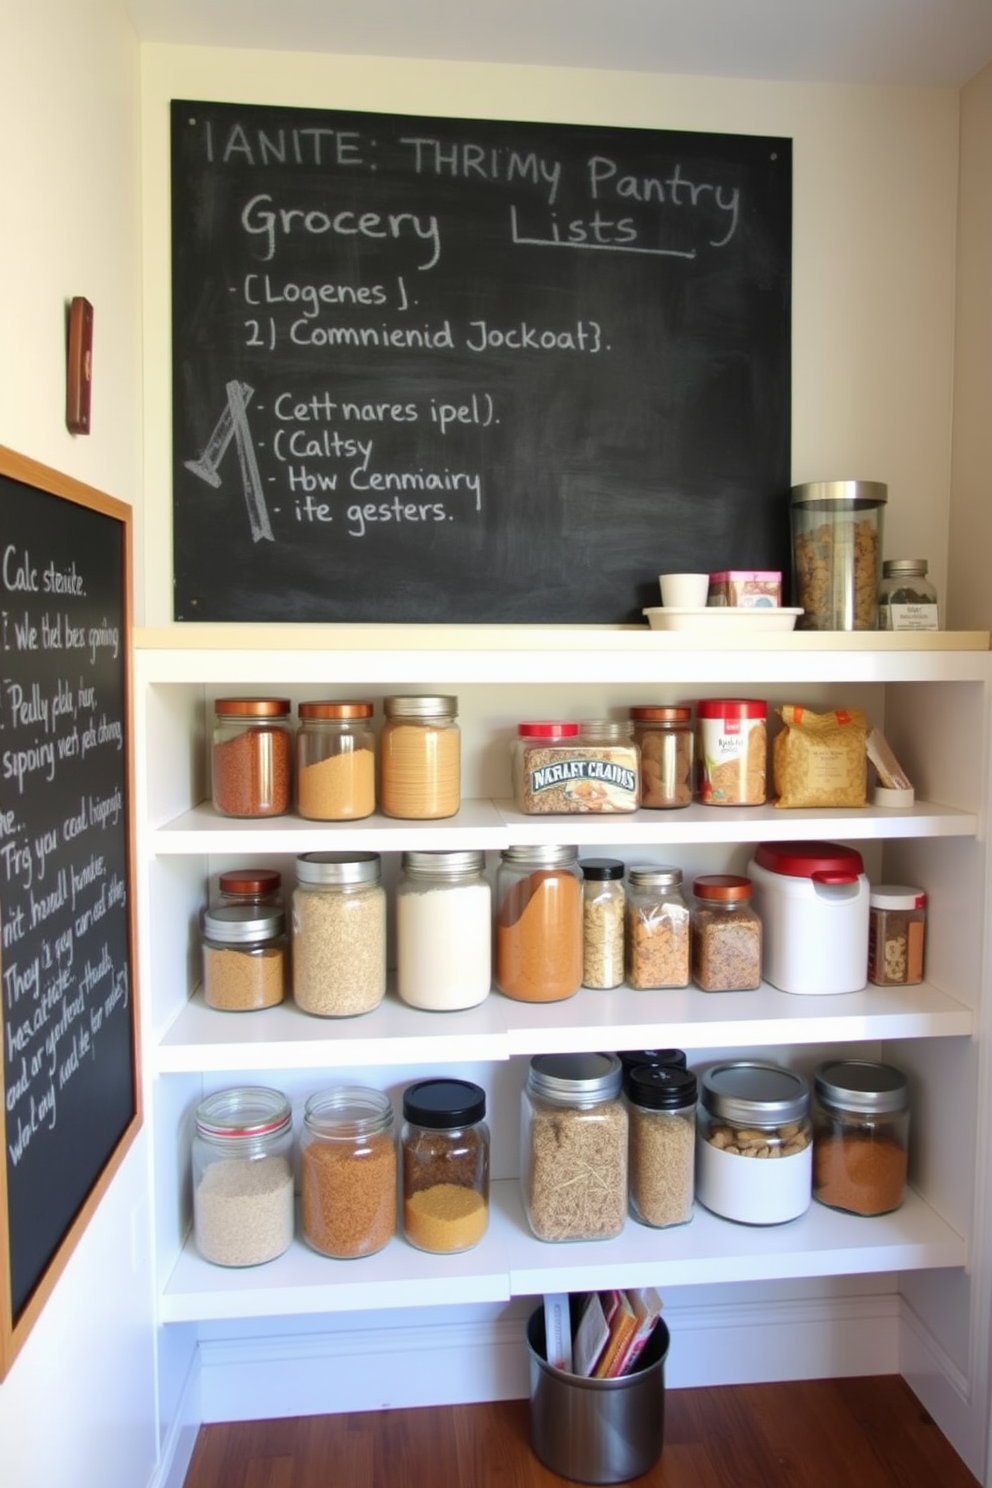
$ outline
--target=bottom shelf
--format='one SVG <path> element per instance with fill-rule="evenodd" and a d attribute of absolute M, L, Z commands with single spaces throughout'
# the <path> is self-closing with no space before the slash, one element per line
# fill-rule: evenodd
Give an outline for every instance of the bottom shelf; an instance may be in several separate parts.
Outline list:
<path fill-rule="evenodd" d="M 719 1219 L 697 1203 L 691 1224 L 659 1231 L 629 1220 L 621 1237 L 605 1242 L 550 1244 L 535 1240 L 527 1227 L 516 1179 L 492 1185 L 490 1230 L 482 1244 L 460 1255 L 427 1255 L 398 1237 L 376 1256 L 342 1262 L 321 1256 L 297 1238 L 285 1254 L 264 1266 L 230 1270 L 202 1261 L 190 1236 L 159 1301 L 159 1322 L 168 1323 L 507 1301 L 513 1296 L 645 1285 L 668 1286 L 960 1267 L 966 1263 L 966 1242 L 912 1190 L 896 1213 L 870 1218 L 843 1214 L 813 1202 L 804 1215 L 783 1225 L 751 1227 Z"/>

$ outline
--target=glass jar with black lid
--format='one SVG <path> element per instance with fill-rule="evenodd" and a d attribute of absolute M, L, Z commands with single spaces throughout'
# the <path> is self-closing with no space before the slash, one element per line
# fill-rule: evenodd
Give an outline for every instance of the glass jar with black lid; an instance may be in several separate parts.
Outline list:
<path fill-rule="evenodd" d="M 640 1065 L 628 1070 L 625 1085 L 629 1117 L 629 1178 L 631 1214 L 641 1223 L 659 1228 L 687 1223 L 692 1219 L 694 1190 L 695 1120 L 697 1100 L 697 1079 L 691 1071 L 671 1065 Z"/>
<path fill-rule="evenodd" d="M 425 1080 L 408 1087 L 403 1096 L 403 1125 L 401 1135 L 403 1213 L 405 1236 L 415 1248 L 434 1253 L 454 1253 L 468 1250 L 480 1242 L 487 1231 L 489 1214 L 489 1130 L 486 1121 L 486 1092 L 474 1082 L 458 1079 L 439 1078 Z"/>

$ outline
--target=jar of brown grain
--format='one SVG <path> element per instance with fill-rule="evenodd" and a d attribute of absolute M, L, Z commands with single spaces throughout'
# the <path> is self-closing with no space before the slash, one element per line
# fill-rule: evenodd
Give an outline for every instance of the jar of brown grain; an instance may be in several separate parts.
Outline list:
<path fill-rule="evenodd" d="M 748 990 L 759 988 L 761 981 L 762 928 L 760 919 L 751 904 L 752 884 L 748 878 L 739 875 L 720 874 L 699 876 L 693 883 L 694 902 L 690 920 L 692 978 L 703 991 Z"/>
<path fill-rule="evenodd" d="M 203 994 L 207 1006 L 224 1011 L 252 1011 L 276 1005 L 284 999 L 286 987 L 287 943 L 284 911 L 272 907 L 243 904 L 211 907 L 203 911 L 201 945 Z"/>
<path fill-rule="evenodd" d="M 397 1231 L 397 1165 L 392 1106 L 388 1094 L 364 1087 L 340 1087 L 312 1095 L 306 1103 L 301 1144 L 302 1233 L 309 1246 L 327 1256 L 346 1259 L 370 1255 L 382 1249 Z"/>
<path fill-rule="evenodd" d="M 234 697 L 216 700 L 212 748 L 212 801 L 217 812 L 230 817 L 268 817 L 283 814 L 290 809 L 292 798 L 292 757 L 293 749 L 290 700 L 284 698 Z"/>

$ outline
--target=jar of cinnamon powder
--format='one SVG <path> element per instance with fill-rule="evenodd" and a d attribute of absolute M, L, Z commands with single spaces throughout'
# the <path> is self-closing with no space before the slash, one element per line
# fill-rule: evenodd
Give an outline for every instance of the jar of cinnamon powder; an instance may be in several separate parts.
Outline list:
<path fill-rule="evenodd" d="M 821 1064 L 814 1073 L 813 1194 L 822 1205 L 865 1216 L 889 1213 L 902 1205 L 905 1191 L 909 1118 L 908 1082 L 904 1073 L 894 1067 L 869 1061 L 847 1060 Z"/>
<path fill-rule="evenodd" d="M 292 802 L 292 757 L 293 749 L 290 700 L 282 698 L 241 697 L 216 700 L 212 748 L 212 801 L 217 812 L 230 817 L 268 817 L 287 813 Z"/>
<path fill-rule="evenodd" d="M 495 936 L 495 981 L 503 994 L 526 1003 L 561 1001 L 577 993 L 583 977 L 583 902 L 582 877 L 575 846 L 515 846 L 502 851 L 497 877 L 497 906 Z"/>

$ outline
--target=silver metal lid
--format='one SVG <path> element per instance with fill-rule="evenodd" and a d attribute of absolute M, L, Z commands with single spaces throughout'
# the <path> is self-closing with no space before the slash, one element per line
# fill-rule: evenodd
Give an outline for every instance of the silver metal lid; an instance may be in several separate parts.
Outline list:
<path fill-rule="evenodd" d="M 401 867 L 415 874 L 436 877 L 457 876 L 473 873 L 481 873 L 485 866 L 485 853 L 479 850 L 423 851 L 411 850 L 402 852 Z"/>
<path fill-rule="evenodd" d="M 213 906 L 203 911 L 201 922 L 204 935 L 210 939 L 233 945 L 252 943 L 282 934 L 285 929 L 285 916 L 284 911 L 254 904 Z"/>
<path fill-rule="evenodd" d="M 399 717 L 420 719 L 457 716 L 458 697 L 447 695 L 395 695 L 384 698 L 383 705 L 386 718 Z"/>
<path fill-rule="evenodd" d="M 808 481 L 792 487 L 790 500 L 793 506 L 811 506 L 815 508 L 836 503 L 845 503 L 851 507 L 876 507 L 887 503 L 887 483 L 862 480 Z"/>
<path fill-rule="evenodd" d="M 847 1060 L 823 1064 L 817 1067 L 814 1076 L 814 1087 L 817 1098 L 833 1105 L 863 1113 L 889 1113 L 904 1109 L 908 1103 L 908 1081 L 905 1073 L 893 1067 L 869 1061 Z"/>
<path fill-rule="evenodd" d="M 912 576 L 926 576 L 928 572 L 928 561 L 924 559 L 885 559 L 883 563 L 883 577 Z"/>
<path fill-rule="evenodd" d="M 584 1100 L 601 1101 L 614 1098 L 619 1095 L 622 1081 L 622 1063 L 616 1054 L 581 1052 L 572 1054 L 548 1054 L 535 1056 L 531 1059 L 527 1084 L 532 1093 L 557 1101 Z"/>
<path fill-rule="evenodd" d="M 508 864 L 526 867 L 546 867 L 563 866 L 578 862 L 578 849 L 574 846 L 529 845 L 527 846 L 512 846 L 501 851 L 501 859 Z"/>
<path fill-rule="evenodd" d="M 628 879 L 631 885 L 667 888 L 681 885 L 683 881 L 682 870 L 673 866 L 641 864 L 630 866 L 627 871 Z"/>
<path fill-rule="evenodd" d="M 793 1071 L 770 1063 L 741 1061 L 714 1066 L 704 1072 L 701 1084 L 702 1103 L 710 1113 L 732 1122 L 745 1125 L 754 1121 L 780 1123 L 798 1120 L 806 1116 L 809 1109 L 809 1087 L 804 1077 Z"/>
<path fill-rule="evenodd" d="M 380 856 L 376 853 L 349 853 L 333 851 L 307 853 L 296 858 L 296 880 L 301 883 L 332 885 L 347 885 L 376 882 L 381 878 Z"/>

